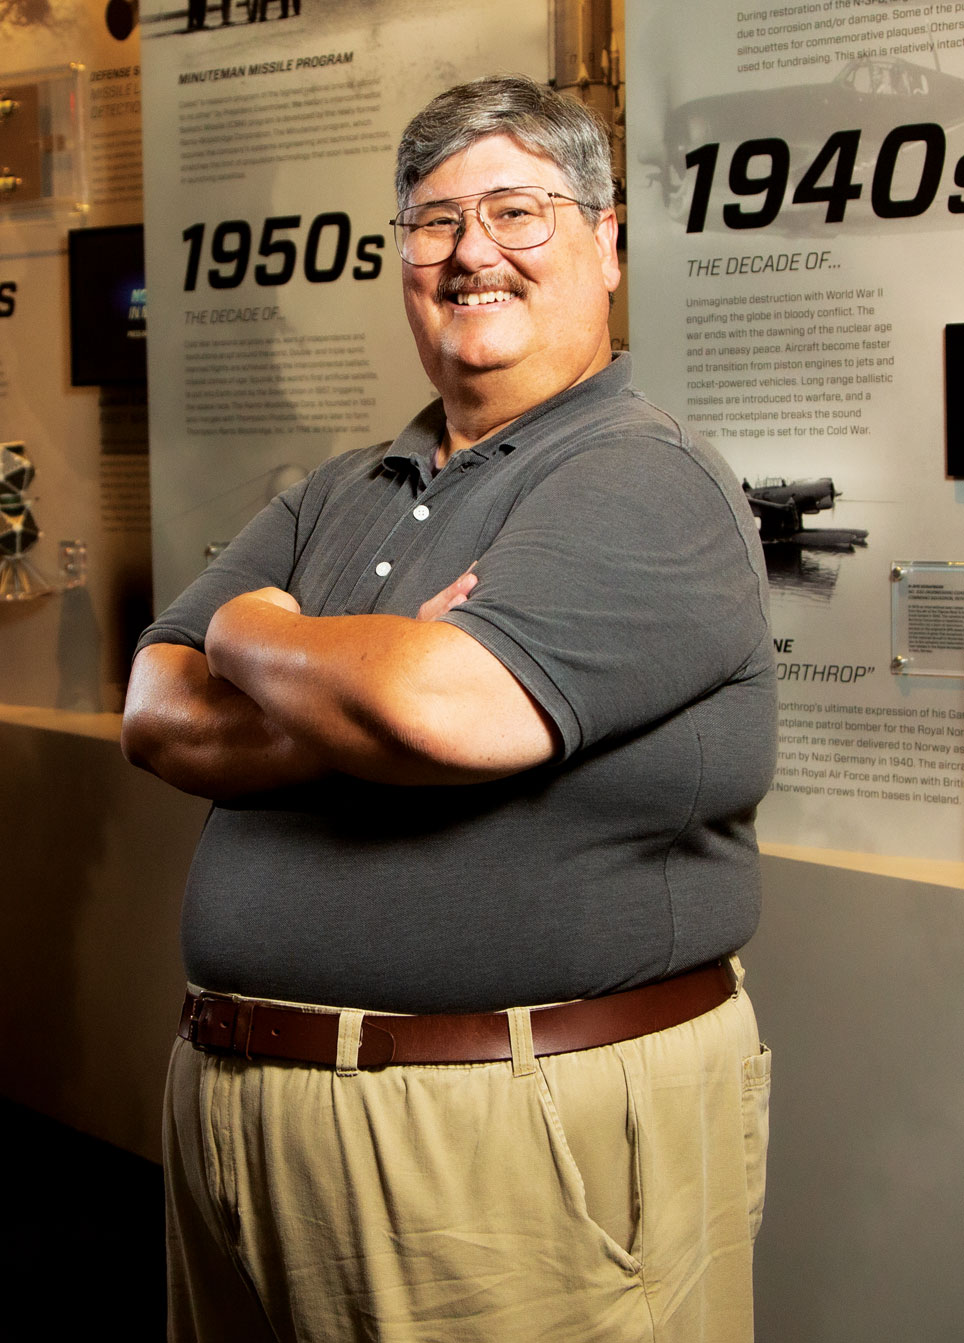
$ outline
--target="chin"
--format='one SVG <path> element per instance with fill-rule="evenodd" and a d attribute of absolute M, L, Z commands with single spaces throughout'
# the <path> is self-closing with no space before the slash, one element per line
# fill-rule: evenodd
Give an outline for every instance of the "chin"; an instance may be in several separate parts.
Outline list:
<path fill-rule="evenodd" d="M 505 342 L 476 342 L 454 341 L 450 344 L 443 341 L 440 348 L 440 362 L 444 365 L 454 366 L 467 371 L 475 370 L 479 372 L 510 368 L 522 361 L 523 353 L 513 348 Z"/>

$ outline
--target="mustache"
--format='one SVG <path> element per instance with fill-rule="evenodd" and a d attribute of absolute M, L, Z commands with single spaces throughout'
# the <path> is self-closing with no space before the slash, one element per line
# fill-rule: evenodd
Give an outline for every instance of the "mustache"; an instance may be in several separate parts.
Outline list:
<path fill-rule="evenodd" d="M 437 286 L 436 297 L 440 302 L 461 293 L 481 293 L 500 290 L 525 298 L 528 287 L 522 277 L 514 273 L 497 269 L 487 272 L 450 276 L 442 278 Z"/>

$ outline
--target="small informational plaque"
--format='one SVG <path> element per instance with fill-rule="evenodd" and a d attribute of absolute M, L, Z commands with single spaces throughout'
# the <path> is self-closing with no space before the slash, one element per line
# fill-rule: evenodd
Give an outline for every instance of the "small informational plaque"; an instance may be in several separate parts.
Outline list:
<path fill-rule="evenodd" d="M 892 671 L 897 674 L 964 678 L 964 561 L 895 561 L 891 567 L 892 590 Z"/>

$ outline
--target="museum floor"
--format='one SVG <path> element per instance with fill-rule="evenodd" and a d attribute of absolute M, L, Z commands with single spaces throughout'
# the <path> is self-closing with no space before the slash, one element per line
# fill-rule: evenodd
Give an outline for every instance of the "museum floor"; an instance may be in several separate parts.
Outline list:
<path fill-rule="evenodd" d="M 4 1155 L 3 1216 L 0 1226 L 0 1262 L 3 1266 L 4 1306 L 0 1334 L 6 1343 L 51 1343 L 81 1335 L 82 1330 L 102 1343 L 158 1343 L 164 1338 L 163 1192 L 160 1167 L 7 1101 L 0 1100 L 0 1138 Z"/>

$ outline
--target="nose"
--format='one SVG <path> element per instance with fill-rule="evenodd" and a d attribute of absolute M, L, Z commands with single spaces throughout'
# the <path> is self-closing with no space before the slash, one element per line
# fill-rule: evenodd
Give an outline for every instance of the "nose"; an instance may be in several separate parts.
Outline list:
<path fill-rule="evenodd" d="M 503 254 L 496 243 L 490 237 L 483 226 L 477 209 L 463 209 L 461 227 L 453 257 L 465 270 L 481 269 L 492 265 L 494 260 L 503 261 Z"/>

